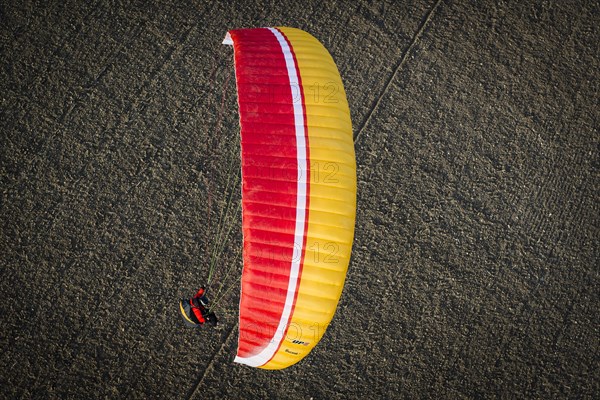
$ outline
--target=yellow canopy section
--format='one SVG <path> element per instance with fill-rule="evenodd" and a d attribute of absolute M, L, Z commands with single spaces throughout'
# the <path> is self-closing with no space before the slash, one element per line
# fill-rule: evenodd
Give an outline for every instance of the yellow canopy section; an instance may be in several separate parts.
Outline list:
<path fill-rule="evenodd" d="M 343 288 L 351 254 L 354 230 L 356 207 L 356 166 L 350 114 L 343 84 L 336 66 L 330 54 L 317 39 L 301 29 L 279 28 L 288 40 L 295 55 L 305 107 L 309 154 L 309 190 L 308 221 L 302 269 L 296 301 L 286 336 L 274 357 L 261 368 L 277 369 L 286 367 L 297 362 L 309 353 L 322 337 L 334 314 Z"/>

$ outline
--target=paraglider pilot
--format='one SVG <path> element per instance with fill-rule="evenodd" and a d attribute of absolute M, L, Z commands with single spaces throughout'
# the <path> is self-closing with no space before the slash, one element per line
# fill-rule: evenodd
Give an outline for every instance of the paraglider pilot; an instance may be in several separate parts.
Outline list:
<path fill-rule="evenodd" d="M 201 287 L 195 295 L 190 299 L 184 299 L 180 300 L 180 311 L 184 319 L 185 324 L 192 327 L 199 327 L 207 323 L 213 327 L 217 325 L 218 320 L 214 312 L 210 311 L 208 298 L 206 296 L 206 291 L 205 287 Z"/>

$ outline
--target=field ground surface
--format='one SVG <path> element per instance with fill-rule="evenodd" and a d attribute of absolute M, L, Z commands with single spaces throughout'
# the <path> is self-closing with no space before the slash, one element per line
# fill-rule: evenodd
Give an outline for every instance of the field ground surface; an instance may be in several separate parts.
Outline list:
<path fill-rule="evenodd" d="M 0 398 L 281 399 L 382 398 L 599 398 L 600 223 L 599 47 L 600 6 L 597 1 L 459 1 L 445 0 L 328 2 L 218 1 L 3 1 L 0 7 L 0 131 L 0 293 Z M 237 343 L 241 235 L 239 205 L 239 129 L 232 49 L 220 43 L 229 28 L 290 25 L 310 32 L 328 48 L 340 69 L 352 115 L 358 171 L 358 201 L 355 242 L 345 288 L 336 314 L 320 344 L 301 363 L 282 371 L 263 371 L 232 363 Z M 184 328 L 177 307 L 178 298 L 191 295 L 206 279 L 215 242 L 223 247 L 216 259 L 215 281 L 232 288 L 222 296 L 221 324 L 213 331 Z"/>

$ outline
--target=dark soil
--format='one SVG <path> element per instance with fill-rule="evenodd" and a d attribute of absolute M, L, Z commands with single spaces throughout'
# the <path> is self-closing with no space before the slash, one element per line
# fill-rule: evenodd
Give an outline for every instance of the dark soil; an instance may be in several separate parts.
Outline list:
<path fill-rule="evenodd" d="M 288 4 L 281 2 L 153 2 L 3 1 L 0 10 L 0 130 L 0 247 L 1 275 L 0 398 L 269 398 L 286 399 L 369 398 L 599 398 L 600 221 L 599 46 L 600 6 L 597 1 L 427 1 Z M 228 28 L 289 25 L 309 31 L 330 50 L 341 71 L 352 113 L 358 166 L 358 209 L 354 252 L 339 310 L 322 341 L 307 358 L 292 368 L 274 373 L 232 364 L 237 342 L 237 286 L 225 296 L 222 323 L 216 330 L 195 331 L 184 327 L 177 310 L 178 298 L 189 295 L 207 279 L 209 254 L 214 242 L 225 243 L 218 276 L 230 285 L 237 285 L 241 236 L 235 206 L 224 226 L 233 226 L 229 239 L 217 239 L 219 214 L 232 192 L 234 206 L 240 197 L 231 172 L 238 170 L 238 122 L 231 48 L 219 44 Z"/>

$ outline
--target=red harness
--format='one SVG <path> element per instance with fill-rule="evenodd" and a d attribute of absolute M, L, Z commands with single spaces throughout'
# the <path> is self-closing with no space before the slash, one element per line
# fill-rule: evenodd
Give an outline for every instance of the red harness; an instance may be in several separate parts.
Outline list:
<path fill-rule="evenodd" d="M 202 324 L 206 322 L 204 316 L 203 318 L 202 310 L 193 303 L 193 299 L 190 299 L 190 304 L 191 308 L 199 323 Z"/>
<path fill-rule="evenodd" d="M 197 319 L 200 324 L 204 324 L 206 321 L 203 315 L 203 311 L 205 311 L 204 307 L 200 305 L 200 307 L 198 307 L 194 304 L 193 300 L 202 297 L 206 291 L 202 288 L 199 289 L 199 290 L 193 298 L 194 299 L 190 299 L 190 305 L 193 312 Z"/>

